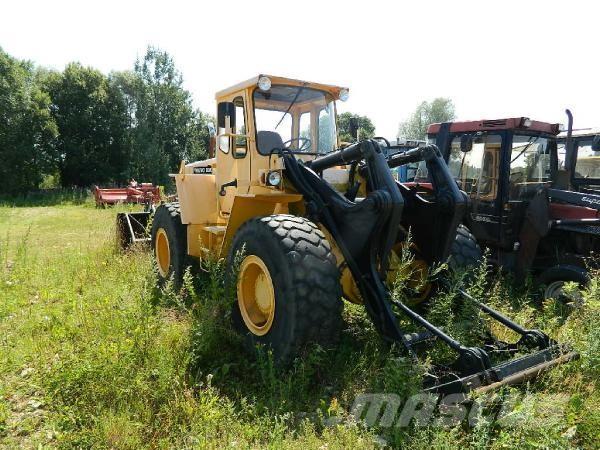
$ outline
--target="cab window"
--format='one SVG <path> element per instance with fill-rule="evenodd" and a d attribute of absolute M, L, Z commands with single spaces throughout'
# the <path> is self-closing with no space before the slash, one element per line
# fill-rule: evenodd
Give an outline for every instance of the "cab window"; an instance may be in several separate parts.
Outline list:
<path fill-rule="evenodd" d="M 588 139 L 583 139 L 578 142 L 577 149 L 577 158 L 574 177 L 577 178 L 587 178 L 600 179 L 600 152 L 592 150 L 592 144 L 593 138 L 591 137 Z"/>
<path fill-rule="evenodd" d="M 235 98 L 233 102 L 235 106 L 235 121 L 236 127 L 234 132 L 236 135 L 235 139 L 234 152 L 234 157 L 244 157 L 247 152 L 247 141 L 246 137 L 247 131 L 245 123 L 245 110 L 244 101 L 241 96 Z"/>
<path fill-rule="evenodd" d="M 327 107 L 320 110 L 318 118 L 318 146 L 317 151 L 321 154 L 327 153 L 336 148 L 336 136 L 334 112 L 332 102 Z"/>
<path fill-rule="evenodd" d="M 300 115 L 299 124 L 299 136 L 302 138 L 312 139 L 311 132 L 311 116 L 310 112 L 305 112 Z"/>
<path fill-rule="evenodd" d="M 515 135 L 513 138 L 510 163 L 510 179 L 509 200 L 516 200 L 531 198 L 540 188 L 550 181 L 551 173 L 549 145 L 548 139 L 538 136 Z"/>
<path fill-rule="evenodd" d="M 460 188 L 474 198 L 492 201 L 497 197 L 500 153 L 502 139 L 500 135 L 489 134 L 474 136 L 472 149 L 466 153 L 460 150 L 461 135 L 456 137 L 452 140 L 449 162 L 449 168 Z"/>

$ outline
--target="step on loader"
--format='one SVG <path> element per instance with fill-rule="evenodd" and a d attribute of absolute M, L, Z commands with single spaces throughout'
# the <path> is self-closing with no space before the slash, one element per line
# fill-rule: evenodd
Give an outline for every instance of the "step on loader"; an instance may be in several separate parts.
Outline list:
<path fill-rule="evenodd" d="M 553 365 L 572 359 L 577 355 L 539 331 L 526 329 L 473 298 L 482 312 L 522 336 L 516 344 L 491 343 L 484 348 L 468 348 L 420 315 L 413 304 L 427 301 L 435 290 L 426 279 L 429 268 L 449 261 L 450 266 L 477 264 L 481 253 L 469 230 L 461 225 L 469 199 L 459 190 L 438 148 L 431 144 L 387 158 L 381 145 L 374 140 L 365 140 L 340 148 L 336 127 L 336 101 L 349 97 L 346 88 L 271 76 L 261 75 L 218 93 L 214 153 L 210 159 L 181 165 L 175 177 L 179 202 L 160 205 L 151 219 L 151 243 L 157 263 L 159 284 L 171 279 L 180 285 L 188 256 L 198 259 L 227 258 L 230 281 L 234 283 L 236 299 L 232 307 L 233 323 L 249 345 L 263 344 L 271 348 L 275 359 L 283 364 L 296 357 L 303 346 L 314 342 L 326 347 L 335 344 L 341 328 L 342 298 L 363 305 L 380 335 L 416 358 L 418 345 L 438 339 L 457 353 L 456 362 L 440 376 L 428 379 L 427 390 L 444 392 L 468 391 L 522 381 Z M 431 178 L 432 190 L 426 197 L 394 179 L 389 168 L 424 161 Z M 410 303 L 392 298 L 391 289 L 401 252 L 409 243 L 414 271 Z M 495 366 L 491 361 L 497 354 L 511 355 L 526 354 Z M 401 327 L 399 317 L 412 322 L 419 332 L 409 332 Z"/>

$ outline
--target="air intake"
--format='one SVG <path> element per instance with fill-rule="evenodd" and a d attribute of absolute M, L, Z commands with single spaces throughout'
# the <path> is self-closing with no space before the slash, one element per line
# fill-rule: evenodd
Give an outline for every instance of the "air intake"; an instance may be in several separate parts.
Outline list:
<path fill-rule="evenodd" d="M 507 122 L 505 119 L 501 119 L 503 120 L 486 120 L 482 121 L 481 126 L 487 128 L 502 127 L 506 126 Z"/>

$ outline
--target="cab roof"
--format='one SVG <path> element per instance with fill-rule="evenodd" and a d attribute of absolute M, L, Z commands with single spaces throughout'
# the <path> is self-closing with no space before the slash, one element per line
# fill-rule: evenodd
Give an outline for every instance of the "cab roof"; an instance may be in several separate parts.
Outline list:
<path fill-rule="evenodd" d="M 560 130 L 560 125 L 532 120 L 526 117 L 511 118 L 486 120 L 455 122 L 450 123 L 450 131 L 451 133 L 504 130 L 512 130 L 531 131 L 556 135 Z M 427 130 L 427 134 L 438 134 L 442 123 L 435 123 L 430 125 Z"/>
<path fill-rule="evenodd" d="M 572 136 L 575 137 L 583 137 L 599 135 L 600 133 L 600 127 L 595 127 L 597 128 L 590 128 L 576 129 L 572 130 Z M 567 132 L 565 131 L 566 132 L 561 132 L 557 138 L 564 139 L 567 137 Z"/>
<path fill-rule="evenodd" d="M 347 88 L 333 85 L 311 82 L 289 78 L 269 75 L 265 74 L 259 74 L 259 75 L 220 91 L 216 93 L 215 97 L 217 100 L 223 97 L 239 91 L 253 87 L 257 85 L 260 77 L 269 77 L 273 86 L 278 84 L 292 86 L 304 86 L 330 93 L 336 100 L 339 99 L 340 91 Z"/>

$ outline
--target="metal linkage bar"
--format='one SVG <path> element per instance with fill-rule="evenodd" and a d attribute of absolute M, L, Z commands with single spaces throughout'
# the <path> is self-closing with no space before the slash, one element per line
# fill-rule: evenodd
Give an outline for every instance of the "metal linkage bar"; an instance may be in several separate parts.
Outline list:
<path fill-rule="evenodd" d="M 482 310 L 489 315 L 507 327 L 516 332 L 522 335 L 526 334 L 530 331 L 522 327 L 510 319 L 499 312 L 480 302 L 470 295 L 463 290 L 459 289 L 458 292 L 464 297 L 471 301 Z"/>
<path fill-rule="evenodd" d="M 391 303 L 402 311 L 406 315 L 415 322 L 416 322 L 434 335 L 442 340 L 454 350 L 460 352 L 464 347 L 460 343 L 424 318 L 399 301 L 391 299 Z"/>

